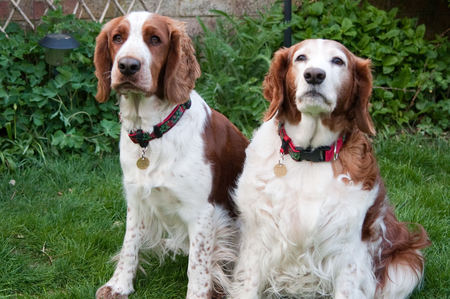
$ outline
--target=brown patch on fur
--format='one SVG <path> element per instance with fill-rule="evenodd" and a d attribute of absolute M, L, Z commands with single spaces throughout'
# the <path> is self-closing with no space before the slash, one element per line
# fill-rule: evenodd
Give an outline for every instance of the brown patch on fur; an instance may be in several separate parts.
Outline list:
<path fill-rule="evenodd" d="M 371 95 L 372 89 L 372 77 L 371 70 L 370 66 L 371 64 L 370 60 L 365 60 L 355 56 L 353 56 L 354 60 L 355 60 L 353 72 L 354 72 L 354 83 L 356 86 L 355 98 L 354 103 L 354 109 L 353 109 L 355 124 L 361 131 L 365 133 L 373 136 L 375 135 L 375 131 L 373 123 L 369 113 L 369 99 Z"/>
<path fill-rule="evenodd" d="M 245 150 L 249 142 L 245 136 L 224 116 L 211 108 L 212 112 L 205 126 L 203 136 L 205 143 L 205 148 L 206 158 L 211 164 L 213 175 L 212 189 L 209 198 L 209 202 L 220 205 L 227 209 L 233 217 L 237 214 L 230 193 L 236 185 L 237 177 L 241 173 L 245 158 Z"/>
<path fill-rule="evenodd" d="M 185 25 L 183 23 L 172 20 L 167 24 L 169 24 L 171 40 L 165 71 L 164 84 L 164 92 L 167 99 L 173 103 L 178 104 L 186 102 L 189 98 L 189 94 L 195 86 L 195 81 L 201 74 L 200 67 L 195 57 L 195 51 L 191 41 L 185 30 Z"/>
<path fill-rule="evenodd" d="M 173 20 L 164 16 L 154 15 L 145 22 L 142 28 L 142 33 L 144 41 L 146 41 L 148 48 L 152 56 L 150 70 L 152 78 L 152 85 L 150 89 L 150 93 L 155 94 L 160 98 L 164 98 L 164 88 L 163 84 L 164 70 L 165 64 L 166 66 L 171 41 L 170 38 L 171 33 L 170 30 L 169 25 Z M 158 45 L 154 46 L 150 43 L 152 36 L 158 36 L 162 42 Z"/>
<path fill-rule="evenodd" d="M 111 70 L 115 55 L 118 49 L 112 45 L 112 30 L 121 24 L 124 29 L 127 25 L 129 23 L 124 21 L 124 17 L 119 17 L 112 20 L 105 25 L 98 36 L 96 38 L 96 46 L 94 56 L 95 74 L 98 80 L 96 100 L 101 103 L 106 102 L 109 97 L 111 89 Z"/>
<path fill-rule="evenodd" d="M 342 148 L 339 154 L 339 159 L 333 162 L 333 164 L 338 164 L 333 167 L 335 176 L 348 173 L 354 183 L 362 183 L 364 190 L 371 190 L 374 186 L 379 175 L 379 171 L 374 153 L 370 142 L 366 136 L 359 130 L 354 130 L 356 131 L 346 133 L 346 138 Z M 341 170 L 338 173 L 337 170 Z"/>
<path fill-rule="evenodd" d="M 213 290 L 212 294 L 211 299 L 225 299 L 226 297 L 224 293 Z"/>
<path fill-rule="evenodd" d="M 395 216 L 393 209 L 389 204 L 386 198 L 386 192 L 384 184 L 380 177 L 379 182 L 379 189 L 377 197 L 374 203 L 369 209 L 364 220 L 362 232 L 362 240 L 366 242 L 375 242 L 382 236 L 382 241 L 380 245 L 381 253 L 380 257 L 374 255 L 374 272 L 378 282 L 378 288 L 382 289 L 389 278 L 388 271 L 389 267 L 397 265 L 406 265 L 410 267 L 418 273 L 422 273 L 424 265 L 424 258 L 416 251 L 429 246 L 431 243 L 424 228 L 420 224 L 415 224 L 415 231 L 409 231 L 407 223 L 399 222 Z M 384 236 L 381 230 L 376 224 L 376 220 L 381 217 L 386 229 Z"/>
<path fill-rule="evenodd" d="M 275 53 L 270 66 L 268 73 L 265 78 L 263 84 L 263 91 L 264 97 L 271 103 L 264 117 L 264 121 L 268 121 L 277 113 L 277 120 L 287 120 L 293 124 L 300 122 L 301 118 L 301 114 L 296 108 L 294 99 L 295 97 L 295 87 L 294 83 L 295 77 L 291 70 L 290 64 L 291 57 L 293 52 L 292 48 L 282 48 Z"/>
<path fill-rule="evenodd" d="M 128 297 L 128 295 L 122 295 L 117 293 L 113 293 L 112 288 L 108 286 L 104 286 L 97 290 L 96 294 L 96 298 L 99 299 L 127 299 Z"/>
<path fill-rule="evenodd" d="M 369 113 L 369 100 L 371 95 L 372 87 L 371 60 L 363 59 L 356 56 L 340 44 L 341 49 L 346 55 L 348 59 L 349 67 L 351 76 L 346 83 L 343 84 L 339 93 L 337 105 L 329 117 L 323 116 L 322 123 L 327 126 L 333 131 L 342 131 L 351 128 L 355 128 L 367 134 L 374 136 L 375 132 L 372 120 Z"/>

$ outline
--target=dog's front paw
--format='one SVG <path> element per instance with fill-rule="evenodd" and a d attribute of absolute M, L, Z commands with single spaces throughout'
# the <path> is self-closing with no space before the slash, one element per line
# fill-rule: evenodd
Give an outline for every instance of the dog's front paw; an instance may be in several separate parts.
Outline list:
<path fill-rule="evenodd" d="M 112 287 L 107 285 L 104 285 L 97 290 L 96 295 L 96 299 L 128 299 L 128 294 L 124 294 L 120 292 L 114 291 Z"/>

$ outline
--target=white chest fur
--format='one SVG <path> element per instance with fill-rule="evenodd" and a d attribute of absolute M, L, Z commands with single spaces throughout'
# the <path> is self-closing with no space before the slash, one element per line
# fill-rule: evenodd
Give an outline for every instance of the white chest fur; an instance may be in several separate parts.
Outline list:
<path fill-rule="evenodd" d="M 169 205 L 172 213 L 179 208 L 178 212 L 184 221 L 189 221 L 191 210 L 207 202 L 208 195 L 210 191 L 212 178 L 210 165 L 204 160 L 204 142 L 202 136 L 203 129 L 209 109 L 197 93 L 194 90 L 191 94 L 191 107 L 183 115 L 174 127 L 160 138 L 150 141 L 144 156 L 151 162 L 147 169 L 141 170 L 135 165 L 142 153 L 142 149 L 139 145 L 132 142 L 128 136 L 129 130 L 140 129 L 152 133 L 154 125 L 164 120 L 170 113 L 175 106 L 154 97 L 142 99 L 126 98 L 122 97 L 120 107 L 122 123 L 120 143 L 120 158 L 122 169 L 125 189 L 132 189 L 134 193 L 140 194 L 139 198 L 147 198 L 154 203 L 153 207 Z M 177 200 L 179 204 L 174 205 Z"/>

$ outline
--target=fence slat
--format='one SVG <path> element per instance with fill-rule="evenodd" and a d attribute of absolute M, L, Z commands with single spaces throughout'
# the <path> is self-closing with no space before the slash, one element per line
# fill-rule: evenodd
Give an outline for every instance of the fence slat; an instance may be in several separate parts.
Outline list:
<path fill-rule="evenodd" d="M 19 6 L 19 5 L 21 1 L 22 0 L 18 0 L 17 3 L 13 0 L 10 0 L 11 4 L 14 6 L 15 10 L 19 12 L 25 20 L 30 26 L 34 31 L 35 27 L 34 25 L 27 16 L 22 10 Z"/>
<path fill-rule="evenodd" d="M 112 0 L 108 0 L 103 11 L 101 16 L 99 20 L 100 23 L 102 23 L 105 17 L 110 5 L 110 1 Z"/>
<path fill-rule="evenodd" d="M 24 11 L 21 7 L 21 0 L 8 0 L 11 4 L 11 9 L 7 18 L 3 26 L 0 26 L 0 34 L 4 34 L 8 39 L 8 35 L 6 31 L 9 24 L 10 24 L 15 12 L 18 12 L 25 23 L 33 30 L 35 30 L 37 25 L 41 23 L 41 21 L 37 22 L 36 25 L 32 23 L 35 19 L 29 17 Z M 104 21 L 109 10 L 111 5 L 111 0 L 104 0 L 104 8 L 101 14 L 97 20 L 96 16 L 93 14 L 91 9 L 85 0 L 77 0 L 74 8 L 72 12 L 77 18 L 81 18 L 84 12 L 86 12 L 89 18 L 94 21 L 100 23 Z M 132 11 L 136 3 L 140 3 L 144 10 L 150 11 L 147 6 L 143 0 L 135 1 L 137 0 L 132 0 L 126 10 L 120 5 L 119 1 L 115 0 L 112 0 L 112 2 L 117 9 L 120 14 L 124 15 Z M 49 10 L 55 10 L 58 8 L 54 5 L 55 0 L 46 0 L 38 3 L 44 3 L 46 6 L 43 15 L 47 14 Z M 157 8 L 156 13 L 159 9 L 163 0 L 160 0 Z"/>
<path fill-rule="evenodd" d="M 122 14 L 123 15 L 125 15 L 126 14 L 122 7 L 121 6 L 118 2 L 117 0 L 113 0 L 114 3 L 119 10 Z"/>
<path fill-rule="evenodd" d="M 54 1 L 52 0 L 46 0 L 47 5 L 50 6 L 51 9 L 56 10 L 56 8 L 53 4 Z M 48 10 L 48 7 L 47 8 Z"/>
<path fill-rule="evenodd" d="M 97 21 L 93 14 L 92 13 L 89 8 L 86 4 L 84 0 L 77 0 L 82 3 L 81 4 L 82 6 L 91 18 L 92 20 Z"/>

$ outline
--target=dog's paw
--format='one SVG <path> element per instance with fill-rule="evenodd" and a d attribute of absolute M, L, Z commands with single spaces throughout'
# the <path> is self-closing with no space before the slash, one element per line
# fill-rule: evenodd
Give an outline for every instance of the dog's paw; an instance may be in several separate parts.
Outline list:
<path fill-rule="evenodd" d="M 117 292 L 115 292 L 111 286 L 106 285 L 99 288 L 96 293 L 96 299 L 128 299 L 128 295 L 126 294 L 121 294 Z"/>

